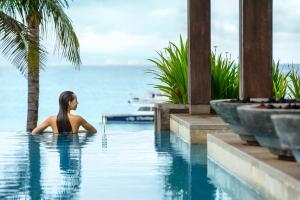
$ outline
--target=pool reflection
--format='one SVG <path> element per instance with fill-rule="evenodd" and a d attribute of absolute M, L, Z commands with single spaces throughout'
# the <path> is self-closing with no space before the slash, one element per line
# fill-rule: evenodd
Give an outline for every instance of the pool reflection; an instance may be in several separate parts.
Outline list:
<path fill-rule="evenodd" d="M 106 134 L 87 135 L 83 134 L 66 136 L 47 134 L 35 136 L 24 134 L 2 133 L 2 143 L 0 147 L 0 199 L 93 199 L 98 196 L 104 199 L 147 199 L 152 200 L 171 199 L 187 200 L 198 199 L 213 200 L 238 199 L 237 192 L 241 195 L 245 194 L 238 182 L 232 182 L 211 163 L 207 159 L 206 145 L 189 145 L 169 132 L 155 133 L 151 132 L 121 133 L 114 132 Z M 225 186 L 234 190 L 232 194 Z"/>
<path fill-rule="evenodd" d="M 46 135 L 29 136 L 29 152 L 30 174 L 29 178 L 30 180 L 29 195 L 31 199 L 71 199 L 76 198 L 76 196 L 80 190 L 81 178 L 81 171 L 82 149 L 89 140 L 93 135 L 86 134 L 84 135 L 73 134 L 71 135 L 64 135 L 44 134 Z M 49 166 L 55 168 L 54 164 L 44 163 L 41 165 L 41 161 L 48 162 L 41 158 L 41 144 L 44 148 L 48 149 L 57 154 L 58 152 L 59 162 L 55 164 L 59 166 L 58 171 L 54 170 L 53 171 L 54 176 L 53 181 L 57 181 L 57 188 L 45 188 L 43 185 L 44 182 L 40 180 L 50 175 L 46 174 L 50 171 Z M 50 151 L 44 151 L 43 154 L 45 156 Z M 58 181 L 59 178 L 62 181 Z"/>
<path fill-rule="evenodd" d="M 207 154 L 206 145 L 190 145 L 184 142 L 173 134 L 171 134 L 168 132 L 160 132 L 155 134 L 155 148 L 159 155 L 168 153 L 172 159 L 168 171 L 164 177 L 165 187 L 165 199 L 204 199 L 206 200 L 215 199 L 214 194 L 215 189 L 213 185 L 208 182 L 206 165 L 207 159 Z"/>

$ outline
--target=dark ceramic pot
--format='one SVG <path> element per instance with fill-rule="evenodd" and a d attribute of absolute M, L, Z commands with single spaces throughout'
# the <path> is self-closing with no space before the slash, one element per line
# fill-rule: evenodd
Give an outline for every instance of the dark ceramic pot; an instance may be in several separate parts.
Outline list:
<path fill-rule="evenodd" d="M 279 137 L 282 148 L 291 150 L 294 156 L 298 163 L 300 163 L 300 115 L 272 115 L 271 118 L 276 131 L 278 137 Z"/>
<path fill-rule="evenodd" d="M 230 127 L 234 132 L 235 133 L 239 135 L 239 137 L 249 145 L 258 145 L 258 143 L 255 138 L 252 134 L 247 132 L 241 124 L 237 111 L 237 107 L 245 105 L 250 105 L 254 103 L 231 102 L 231 100 L 229 99 L 223 99 L 221 100 L 214 100 L 210 101 L 210 103 L 212 107 L 216 112 L 225 122 L 229 124 Z"/>
<path fill-rule="evenodd" d="M 275 109 L 277 108 L 270 109 L 262 108 L 258 108 L 258 104 L 252 105 L 242 106 L 237 108 L 239 117 L 241 121 L 242 125 L 243 125 L 247 132 L 250 132 L 254 134 L 256 139 L 260 145 L 268 148 L 273 154 L 278 155 L 279 159 L 288 160 L 293 160 L 293 156 L 290 150 L 281 147 L 280 143 L 279 138 L 276 133 L 271 120 L 271 115 L 276 114 L 300 114 L 300 109 Z M 278 105 L 283 105 L 281 104 L 275 104 Z"/>

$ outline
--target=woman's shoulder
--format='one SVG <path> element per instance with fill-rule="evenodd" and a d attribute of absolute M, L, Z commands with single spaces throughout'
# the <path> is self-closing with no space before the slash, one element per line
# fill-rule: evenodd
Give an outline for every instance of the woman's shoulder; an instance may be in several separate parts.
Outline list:
<path fill-rule="evenodd" d="M 72 115 L 74 114 L 71 115 L 69 116 L 76 120 L 82 120 L 83 118 L 79 115 Z"/>
<path fill-rule="evenodd" d="M 47 120 L 52 121 L 56 121 L 57 117 L 57 116 L 52 115 L 54 116 L 49 116 L 47 119 Z"/>
<path fill-rule="evenodd" d="M 49 116 L 46 120 L 51 123 L 52 122 L 56 122 L 56 116 L 52 115 L 54 116 Z"/>

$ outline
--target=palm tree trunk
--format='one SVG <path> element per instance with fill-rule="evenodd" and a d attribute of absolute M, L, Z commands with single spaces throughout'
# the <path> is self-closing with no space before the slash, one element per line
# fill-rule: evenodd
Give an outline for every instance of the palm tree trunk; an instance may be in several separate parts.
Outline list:
<path fill-rule="evenodd" d="M 39 24 L 37 20 L 33 20 L 34 18 L 30 16 L 28 16 L 27 21 L 29 29 L 29 37 L 31 42 L 29 43 L 28 56 L 28 99 L 27 122 L 27 126 L 26 130 L 30 132 L 36 127 L 38 119 L 39 97 L 39 74 L 40 64 L 39 43 Z"/>

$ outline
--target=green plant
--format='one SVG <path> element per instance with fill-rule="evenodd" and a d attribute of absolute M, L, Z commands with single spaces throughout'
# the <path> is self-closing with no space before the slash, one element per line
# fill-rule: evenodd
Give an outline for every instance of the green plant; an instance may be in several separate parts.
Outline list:
<path fill-rule="evenodd" d="M 291 86 L 289 83 L 288 87 L 290 92 L 290 97 L 293 98 L 297 99 L 298 101 L 300 98 L 300 75 L 296 72 L 298 71 L 294 70 L 289 74 L 289 77 L 291 82 Z"/>
<path fill-rule="evenodd" d="M 159 57 L 155 59 L 147 59 L 156 65 L 157 70 L 147 70 L 147 72 L 153 74 L 155 78 L 162 82 L 153 86 L 164 92 L 164 96 L 167 96 L 172 103 L 179 104 L 188 104 L 188 80 L 187 76 L 188 62 L 188 54 L 187 41 L 183 42 L 181 35 L 180 40 L 179 46 L 175 45 L 174 43 L 170 42 L 168 47 L 164 49 L 166 52 L 157 52 Z"/>
<path fill-rule="evenodd" d="M 179 104 L 184 104 L 188 103 L 188 54 L 187 41 L 184 43 L 180 35 L 180 43 L 179 47 L 174 44 L 170 42 L 168 47 L 164 49 L 166 52 L 157 52 L 159 57 L 155 59 L 147 59 L 156 65 L 157 69 L 155 70 L 147 70 L 147 72 L 153 74 L 154 78 L 160 81 L 160 83 L 153 86 L 164 92 L 164 96 L 167 96 L 172 103 Z M 217 55 L 216 52 L 211 52 L 211 71 L 212 99 L 233 98 L 237 98 L 239 93 L 239 76 L 238 65 L 232 60 L 226 56 L 225 59 L 221 54 Z"/>
<path fill-rule="evenodd" d="M 216 52 L 212 52 L 211 57 L 211 93 L 212 99 L 221 99 L 234 98 L 238 98 L 239 94 L 239 69 L 237 64 L 235 64 L 235 61 L 230 58 L 229 59 L 226 55 L 225 59 L 221 54 L 216 55 L 218 54 Z"/>
<path fill-rule="evenodd" d="M 273 91 L 273 98 L 278 99 L 284 98 L 285 97 L 287 93 L 288 83 L 288 79 L 290 72 L 289 72 L 286 74 L 280 71 L 279 65 L 279 61 L 276 62 L 276 64 L 274 60 L 273 62 L 272 68 L 272 73 Z"/>

